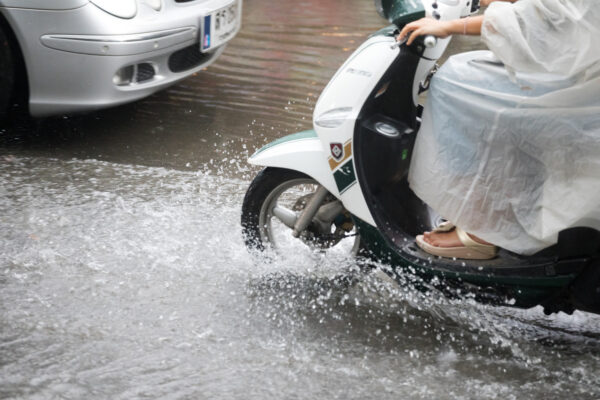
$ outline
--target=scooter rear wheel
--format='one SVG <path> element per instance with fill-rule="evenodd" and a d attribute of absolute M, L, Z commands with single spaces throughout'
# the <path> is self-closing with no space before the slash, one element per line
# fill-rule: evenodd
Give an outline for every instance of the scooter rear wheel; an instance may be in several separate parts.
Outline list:
<path fill-rule="evenodd" d="M 261 171 L 255 178 L 248 189 L 243 202 L 241 219 L 243 235 L 246 246 L 251 250 L 265 251 L 270 248 L 278 252 L 294 251 L 294 246 L 307 247 L 313 250 L 327 251 L 334 248 L 343 250 L 346 254 L 357 255 L 361 249 L 360 242 L 360 237 L 357 233 L 350 215 L 339 203 L 340 212 L 332 218 L 324 219 L 318 213 L 309 226 L 298 238 L 292 236 L 294 219 L 302 212 L 303 208 L 316 190 L 318 184 L 315 180 L 304 174 L 293 170 L 269 167 Z M 328 195 L 323 204 L 324 206 L 339 202 L 333 195 Z"/>

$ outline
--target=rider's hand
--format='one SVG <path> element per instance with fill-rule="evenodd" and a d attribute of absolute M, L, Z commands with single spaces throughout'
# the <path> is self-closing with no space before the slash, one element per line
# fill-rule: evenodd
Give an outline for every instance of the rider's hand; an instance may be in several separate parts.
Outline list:
<path fill-rule="evenodd" d="M 401 41 L 408 35 L 407 45 L 411 45 L 414 40 L 419 36 L 426 35 L 432 35 L 439 38 L 445 38 L 451 34 L 450 26 L 447 21 L 441 21 L 431 18 L 422 18 L 422 19 L 412 22 L 404 26 L 397 38 L 397 41 Z"/>

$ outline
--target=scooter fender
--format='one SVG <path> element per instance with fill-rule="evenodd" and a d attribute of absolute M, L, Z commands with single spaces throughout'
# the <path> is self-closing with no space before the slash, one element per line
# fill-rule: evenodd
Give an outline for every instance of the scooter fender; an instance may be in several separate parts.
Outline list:
<path fill-rule="evenodd" d="M 357 193 L 350 198 L 347 192 L 342 196 L 335 181 L 332 171 L 329 165 L 328 158 L 329 153 L 324 151 L 322 143 L 314 130 L 309 130 L 286 136 L 268 144 L 251 156 L 248 161 L 250 164 L 271 167 L 284 168 L 304 173 L 317 181 L 342 202 L 348 211 L 374 226 L 375 224 L 361 194 L 356 199 Z M 356 186 L 353 191 L 361 190 Z"/>
<path fill-rule="evenodd" d="M 283 137 L 268 144 L 260 149 L 248 159 L 249 164 L 271 167 L 284 168 L 301 172 L 309 176 L 317 181 L 336 197 L 341 199 L 332 174 L 327 164 L 327 156 L 323 150 L 321 142 L 314 130 L 309 130 Z"/>

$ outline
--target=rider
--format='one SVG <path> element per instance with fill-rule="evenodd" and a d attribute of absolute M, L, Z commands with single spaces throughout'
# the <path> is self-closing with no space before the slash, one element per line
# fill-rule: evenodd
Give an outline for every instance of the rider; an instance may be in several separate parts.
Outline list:
<path fill-rule="evenodd" d="M 430 253 L 448 257 L 480 259 L 493 258 L 498 250 L 492 243 L 520 254 L 532 254 L 556 242 L 560 230 L 579 224 L 600 229 L 600 87 L 600 15 L 594 0 L 522 0 L 516 3 L 496 2 L 490 5 L 483 16 L 444 21 L 426 18 L 407 24 L 399 34 L 398 41 L 407 38 L 408 46 L 420 35 L 433 35 L 441 39 L 453 34 L 480 35 L 492 52 L 472 52 L 451 57 L 433 79 L 422 124 L 413 155 L 409 178 L 412 190 L 438 212 L 470 233 L 446 224 L 417 238 L 417 244 Z"/>

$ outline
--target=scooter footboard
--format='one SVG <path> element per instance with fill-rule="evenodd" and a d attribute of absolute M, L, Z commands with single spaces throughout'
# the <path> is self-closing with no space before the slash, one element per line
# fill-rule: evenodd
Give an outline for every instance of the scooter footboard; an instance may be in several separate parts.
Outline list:
<path fill-rule="evenodd" d="M 309 176 L 314 179 L 322 185 L 331 193 L 340 199 L 340 194 L 338 190 L 332 174 L 327 162 L 327 156 L 323 149 L 321 142 L 314 130 L 309 130 L 283 137 L 269 144 L 258 150 L 255 154 L 251 156 L 248 162 L 254 165 L 283 168 L 301 172 Z"/>

